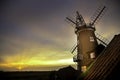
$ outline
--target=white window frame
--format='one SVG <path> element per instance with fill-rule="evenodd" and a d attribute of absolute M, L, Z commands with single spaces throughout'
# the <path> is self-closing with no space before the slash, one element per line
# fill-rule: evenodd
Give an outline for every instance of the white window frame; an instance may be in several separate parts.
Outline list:
<path fill-rule="evenodd" d="M 95 52 L 91 52 L 90 54 L 90 58 L 93 59 L 96 57 Z"/>
<path fill-rule="evenodd" d="M 90 36 L 90 42 L 94 42 L 94 37 Z"/>

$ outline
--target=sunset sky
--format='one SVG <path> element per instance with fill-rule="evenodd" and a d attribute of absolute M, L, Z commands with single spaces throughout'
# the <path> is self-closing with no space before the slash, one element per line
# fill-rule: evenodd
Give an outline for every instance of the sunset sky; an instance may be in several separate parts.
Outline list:
<path fill-rule="evenodd" d="M 0 3 L 0 70 L 10 71 L 13 70 L 55 70 L 60 68 L 61 67 L 71 65 L 75 66 L 74 65 L 76 64 L 71 61 L 73 56 L 70 52 L 71 49 L 76 42 L 76 36 L 74 33 L 74 29 L 72 24 L 67 22 L 66 22 L 65 18 L 71 16 L 74 20 L 76 10 L 78 10 L 80 14 L 84 17 L 86 23 L 89 23 L 94 14 L 98 7 L 105 5 L 107 8 L 106 12 L 95 26 L 96 28 L 96 32 L 100 33 L 103 36 L 110 40 L 112 39 L 114 35 L 119 34 L 120 30 L 120 15 L 119 0 L 1 0 Z"/>

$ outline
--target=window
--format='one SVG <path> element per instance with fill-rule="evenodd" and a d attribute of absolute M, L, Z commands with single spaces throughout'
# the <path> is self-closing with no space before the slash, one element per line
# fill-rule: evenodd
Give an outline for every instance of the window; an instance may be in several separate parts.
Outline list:
<path fill-rule="evenodd" d="M 95 52 L 91 52 L 90 54 L 90 58 L 93 59 L 95 58 Z"/>
<path fill-rule="evenodd" d="M 84 72 L 88 69 L 87 68 L 86 66 L 82 66 L 81 68 L 82 72 Z"/>
<path fill-rule="evenodd" d="M 90 37 L 90 42 L 94 42 L 94 38 L 92 37 Z"/>

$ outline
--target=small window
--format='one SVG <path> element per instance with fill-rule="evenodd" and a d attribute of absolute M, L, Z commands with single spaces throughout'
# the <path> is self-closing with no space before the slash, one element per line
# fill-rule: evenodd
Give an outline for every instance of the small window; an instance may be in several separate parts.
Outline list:
<path fill-rule="evenodd" d="M 86 66 L 82 66 L 81 68 L 82 72 L 84 72 L 88 69 L 87 68 Z"/>
<path fill-rule="evenodd" d="M 90 42 L 94 42 L 94 38 L 92 37 L 90 37 Z"/>
<path fill-rule="evenodd" d="M 91 52 L 90 54 L 90 58 L 93 59 L 95 58 L 95 52 Z"/>

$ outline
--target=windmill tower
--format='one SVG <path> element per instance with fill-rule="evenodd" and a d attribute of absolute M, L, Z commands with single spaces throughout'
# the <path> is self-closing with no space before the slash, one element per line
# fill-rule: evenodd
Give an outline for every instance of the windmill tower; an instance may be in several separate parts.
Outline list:
<path fill-rule="evenodd" d="M 97 38 L 99 40 L 104 44 L 106 44 L 105 42 L 98 37 L 96 37 L 95 32 L 96 29 L 95 29 L 94 25 L 101 16 L 106 7 L 105 6 L 103 7 L 97 11 L 96 17 L 95 15 L 93 19 L 89 24 L 86 24 L 83 18 L 79 13 L 80 12 L 76 11 L 76 20 L 74 21 L 71 19 L 67 17 L 65 18 L 69 21 L 72 22 L 75 26 L 75 33 L 77 36 L 77 44 L 75 48 L 73 49 L 71 53 L 73 53 L 77 48 L 77 56 L 76 54 L 73 58 L 74 62 L 77 62 L 77 70 L 79 70 L 81 72 L 85 72 L 90 65 L 95 59 L 98 55 L 97 55 L 96 51 L 96 47 L 98 46 Z"/>

